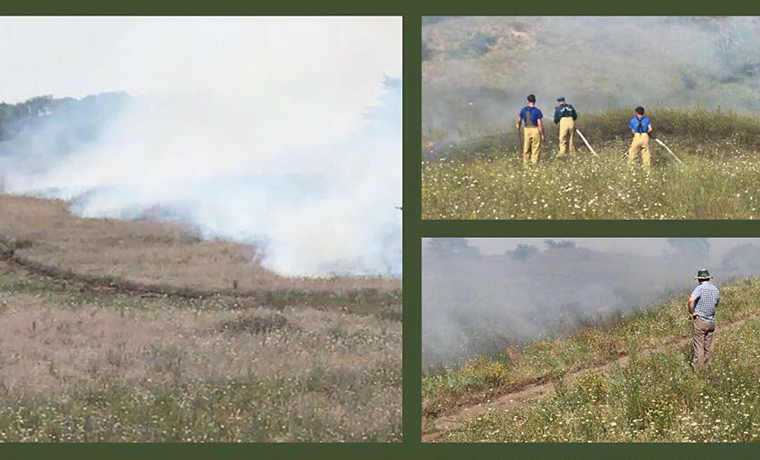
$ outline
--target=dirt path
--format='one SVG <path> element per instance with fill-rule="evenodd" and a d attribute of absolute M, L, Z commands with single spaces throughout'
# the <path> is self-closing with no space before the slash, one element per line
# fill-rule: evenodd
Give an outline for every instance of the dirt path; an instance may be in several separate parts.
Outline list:
<path fill-rule="evenodd" d="M 35 276 L 49 279 L 55 281 L 68 289 L 86 292 L 147 296 L 178 297 L 186 299 L 199 299 L 215 297 L 255 298 L 261 293 L 255 292 L 210 291 L 191 288 L 178 288 L 167 286 L 143 284 L 120 279 L 83 274 L 60 268 L 39 263 L 19 255 L 14 241 L 0 235 L 0 262 L 5 266 L 6 270 L 23 276 Z"/>
<path fill-rule="evenodd" d="M 458 429 L 466 422 L 489 413 L 496 412 L 507 415 L 512 414 L 538 400 L 554 394 L 554 385 L 552 381 L 532 385 L 520 390 L 501 395 L 487 402 L 462 408 L 456 412 L 425 421 L 422 438 L 422 442 L 436 442 L 443 441 L 447 434 Z M 617 365 L 625 365 L 632 359 L 628 354 L 600 365 L 584 367 L 582 369 L 572 370 L 562 376 L 565 383 L 572 383 L 582 376 L 590 372 L 609 372 Z M 692 339 L 689 337 L 670 340 L 661 345 L 644 350 L 640 356 L 645 356 L 665 349 L 678 347 L 690 344 Z M 748 312 L 747 317 L 728 323 L 721 324 L 717 330 L 718 334 L 740 327 L 750 319 L 752 312 Z M 760 313 L 759 309 L 756 313 Z"/>
<path fill-rule="evenodd" d="M 96 295 L 110 295 L 119 294 L 143 297 L 167 297 L 193 301 L 202 301 L 206 299 L 213 299 L 218 302 L 228 304 L 235 308 L 260 307 L 264 308 L 281 309 L 287 306 L 307 306 L 317 309 L 326 309 L 336 303 L 343 308 L 352 294 L 370 292 L 381 301 L 388 303 L 397 302 L 400 295 L 377 293 L 373 290 L 358 289 L 339 295 L 325 294 L 320 291 L 289 289 L 285 291 L 279 288 L 250 290 L 222 289 L 213 290 L 142 283 L 115 277 L 101 276 L 75 272 L 71 270 L 43 264 L 20 255 L 15 241 L 0 234 L 0 264 L 8 271 L 24 277 L 39 277 L 51 280 L 63 288 Z M 351 314 L 368 314 L 363 312 L 347 310 Z"/>

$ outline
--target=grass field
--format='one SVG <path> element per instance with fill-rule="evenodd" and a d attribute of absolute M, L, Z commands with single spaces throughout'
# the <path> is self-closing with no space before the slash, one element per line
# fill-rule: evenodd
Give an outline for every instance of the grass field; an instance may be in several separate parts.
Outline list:
<path fill-rule="evenodd" d="M 297 279 L 283 278 L 259 266 L 251 248 L 225 241 L 200 241 L 189 229 L 148 221 L 127 222 L 99 219 L 79 219 L 65 212 L 65 203 L 0 195 L 0 441 L 87 442 L 175 441 L 212 442 L 330 442 L 401 441 L 401 296 L 399 279 L 365 278 Z"/>
<path fill-rule="evenodd" d="M 760 322 L 756 300 L 760 292 L 760 278 L 750 278 L 723 287 L 723 301 L 719 312 L 713 363 L 696 374 L 690 368 L 690 324 L 685 313 L 683 296 L 605 326 L 591 327 L 563 339 L 535 342 L 524 348 L 506 349 L 503 355 L 474 359 L 461 368 L 431 370 L 423 379 L 423 429 L 428 440 L 461 442 L 490 441 L 624 442 L 755 441 L 760 433 L 760 393 L 757 388 L 760 371 Z M 520 394 L 530 394 L 530 387 L 542 387 L 532 398 L 519 399 Z"/>
<path fill-rule="evenodd" d="M 653 166 L 650 171 L 628 165 L 627 152 L 630 140 L 625 128 L 632 114 L 620 111 L 591 114 L 579 118 L 578 126 L 600 156 L 595 158 L 576 135 L 579 152 L 571 159 L 556 159 L 556 127 L 547 128 L 548 143 L 543 148 L 542 164 L 537 168 L 525 168 L 518 153 L 515 133 L 509 132 L 474 138 L 465 137 L 449 142 L 445 133 L 429 132 L 425 138 L 437 145 L 423 152 L 422 187 L 423 219 L 515 219 L 519 220 L 580 219 L 758 219 L 760 209 L 760 186 L 757 180 L 760 170 L 760 118 L 696 108 L 692 110 L 654 109 L 650 111 L 658 135 L 686 165 L 681 166 L 661 147 L 652 142 Z"/>

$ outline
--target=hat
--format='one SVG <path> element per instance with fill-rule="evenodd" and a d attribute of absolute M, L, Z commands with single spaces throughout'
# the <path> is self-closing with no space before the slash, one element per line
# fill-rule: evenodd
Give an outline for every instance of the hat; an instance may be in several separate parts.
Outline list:
<path fill-rule="evenodd" d="M 563 96 L 559 96 L 558 98 L 557 96 L 557 101 L 559 102 L 563 102 L 565 101 L 565 97 Z"/>
<path fill-rule="evenodd" d="M 712 277 L 707 269 L 700 269 L 697 274 L 698 275 L 694 278 L 701 281 L 702 280 L 710 280 Z"/>

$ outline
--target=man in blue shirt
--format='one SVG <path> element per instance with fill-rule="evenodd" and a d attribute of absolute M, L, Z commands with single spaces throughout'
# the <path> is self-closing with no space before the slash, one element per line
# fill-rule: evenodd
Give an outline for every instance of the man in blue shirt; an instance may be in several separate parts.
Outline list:
<path fill-rule="evenodd" d="M 574 144 L 574 122 L 577 118 L 577 112 L 571 104 L 567 104 L 564 97 L 561 96 L 557 98 L 558 104 L 555 108 L 554 119 L 554 123 L 559 125 L 559 151 L 558 158 L 564 158 L 566 154 L 573 155 L 576 151 Z"/>
<path fill-rule="evenodd" d="M 532 94 L 527 97 L 527 105 L 520 110 L 517 126 L 518 132 L 524 122 L 525 125 L 523 133 L 523 163 L 527 166 L 532 163 L 533 166 L 538 165 L 540 157 L 541 142 L 546 140 L 543 129 L 543 124 L 542 120 L 543 116 L 542 111 L 535 106 L 536 96 Z"/>
<path fill-rule="evenodd" d="M 688 300 L 688 311 L 693 324 L 693 343 L 694 355 L 692 365 L 693 369 L 697 370 L 703 365 L 709 362 L 713 336 L 715 329 L 715 312 L 720 300 L 720 293 L 718 288 L 710 282 L 711 276 L 707 269 L 700 269 L 696 277 L 699 283 L 692 292 Z"/>
<path fill-rule="evenodd" d="M 642 164 L 645 168 L 651 168 L 651 156 L 649 146 L 649 135 L 652 131 L 652 127 L 650 119 L 644 116 L 645 110 L 640 106 L 635 109 L 635 115 L 630 122 L 629 127 L 633 134 L 633 139 L 629 151 L 629 162 L 632 166 L 636 164 L 638 158 L 639 152 L 641 152 Z"/>

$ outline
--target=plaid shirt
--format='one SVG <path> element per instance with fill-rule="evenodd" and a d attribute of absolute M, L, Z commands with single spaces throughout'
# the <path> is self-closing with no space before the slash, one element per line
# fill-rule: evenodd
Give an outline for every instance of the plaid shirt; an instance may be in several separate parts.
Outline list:
<path fill-rule="evenodd" d="M 718 288 L 713 284 L 709 282 L 701 282 L 690 295 L 696 298 L 694 312 L 699 315 L 702 320 L 713 322 L 715 321 L 715 311 L 720 299 L 720 294 Z"/>

